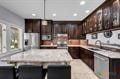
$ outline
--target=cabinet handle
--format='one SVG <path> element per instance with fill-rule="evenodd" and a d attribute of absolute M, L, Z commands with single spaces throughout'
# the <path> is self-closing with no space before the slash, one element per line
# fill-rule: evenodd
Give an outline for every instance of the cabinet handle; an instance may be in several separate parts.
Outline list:
<path fill-rule="evenodd" d="M 108 61 L 107 60 L 96 55 L 93 56 L 104 61 Z"/>

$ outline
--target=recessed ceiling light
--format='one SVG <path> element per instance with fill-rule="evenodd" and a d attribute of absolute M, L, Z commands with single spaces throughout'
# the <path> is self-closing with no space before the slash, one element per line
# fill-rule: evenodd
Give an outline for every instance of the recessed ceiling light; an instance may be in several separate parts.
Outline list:
<path fill-rule="evenodd" d="M 83 0 L 84 1 L 80 1 L 80 5 L 85 5 L 86 2 Z"/>
<path fill-rule="evenodd" d="M 54 13 L 51 15 L 54 17 L 57 15 Z"/>
<path fill-rule="evenodd" d="M 87 13 L 88 13 L 91 11 L 89 10 L 84 11 Z"/>
<path fill-rule="evenodd" d="M 75 13 L 74 12 L 73 16 L 77 16 L 79 14 Z"/>
<path fill-rule="evenodd" d="M 37 15 L 33 13 L 32 16 L 36 16 Z"/>

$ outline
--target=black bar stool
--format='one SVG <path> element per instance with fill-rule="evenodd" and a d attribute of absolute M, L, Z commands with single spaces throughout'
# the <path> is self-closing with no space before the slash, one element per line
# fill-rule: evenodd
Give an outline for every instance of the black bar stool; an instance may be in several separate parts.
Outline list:
<path fill-rule="evenodd" d="M 42 76 L 42 70 L 43 70 L 42 66 L 38 66 L 30 65 L 21 65 L 20 67 L 19 65 L 18 72 L 18 79 L 42 79 L 43 74 Z"/>
<path fill-rule="evenodd" d="M 0 66 L 0 79 L 15 79 L 16 75 L 15 74 L 15 70 L 14 66 Z"/>
<path fill-rule="evenodd" d="M 47 79 L 71 79 L 71 66 L 69 65 L 50 65 L 49 64 L 48 69 Z"/>

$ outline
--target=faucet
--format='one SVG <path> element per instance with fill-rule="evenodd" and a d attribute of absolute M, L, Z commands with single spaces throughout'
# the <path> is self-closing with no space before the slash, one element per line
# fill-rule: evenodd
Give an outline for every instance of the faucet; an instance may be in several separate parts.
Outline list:
<path fill-rule="evenodd" d="M 102 42 L 99 40 L 98 39 L 95 43 L 95 46 L 99 41 L 99 46 L 101 50 L 102 48 Z"/>

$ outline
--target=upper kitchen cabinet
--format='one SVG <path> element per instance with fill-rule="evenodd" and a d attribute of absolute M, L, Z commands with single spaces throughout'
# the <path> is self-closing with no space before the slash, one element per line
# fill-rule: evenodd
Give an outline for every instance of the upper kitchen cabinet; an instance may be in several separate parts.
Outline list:
<path fill-rule="evenodd" d="M 96 32 L 97 30 L 97 22 L 96 13 L 95 13 L 91 16 L 90 23 L 90 30 L 89 28 L 90 32 Z"/>
<path fill-rule="evenodd" d="M 111 9 L 111 5 L 109 4 L 105 4 L 107 5 L 103 7 L 103 26 L 105 30 L 110 29 L 112 26 L 112 20 L 111 16 L 112 12 Z"/>
<path fill-rule="evenodd" d="M 106 0 L 105 2 L 94 11 L 87 17 L 83 20 L 82 27 L 83 25 L 83 30 L 82 34 L 92 33 L 95 32 L 99 32 L 105 30 L 113 30 L 117 28 L 118 30 L 120 26 L 120 0 Z"/>
<path fill-rule="evenodd" d="M 83 30 L 86 30 L 84 32 L 85 34 L 88 33 L 96 32 L 97 30 L 97 17 L 95 12 L 94 14 L 93 14 L 89 17 L 86 19 L 85 20 L 83 23 Z"/>
<path fill-rule="evenodd" d="M 33 33 L 40 33 L 40 27 L 41 21 L 37 19 L 36 19 L 34 20 L 33 21 Z"/>
<path fill-rule="evenodd" d="M 33 29 L 32 30 L 33 20 L 31 19 L 25 19 L 25 32 L 28 33 L 32 33 Z"/>
<path fill-rule="evenodd" d="M 86 30 L 87 24 L 85 20 L 82 24 L 82 35 L 85 35 L 87 32 L 87 28 Z"/>
<path fill-rule="evenodd" d="M 38 19 L 25 19 L 25 32 L 28 33 L 40 33 L 40 20 Z"/>
<path fill-rule="evenodd" d="M 103 30 L 102 23 L 102 18 L 103 20 L 102 13 L 102 9 L 101 9 L 97 11 L 96 14 L 96 23 L 97 31 L 99 31 Z"/>
<path fill-rule="evenodd" d="M 85 33 L 84 35 L 83 32 L 83 26 L 81 25 L 79 25 L 80 31 L 80 39 L 85 39 L 86 37 Z"/>
<path fill-rule="evenodd" d="M 56 36 L 58 34 L 68 34 L 68 38 L 71 39 L 79 39 L 80 37 L 80 29 L 81 31 L 80 24 L 82 22 L 73 21 L 71 22 L 67 21 L 63 21 L 59 22 L 61 21 L 58 21 L 54 22 L 53 28 L 54 26 L 54 30 L 53 33 L 54 31 L 54 36 Z"/>
<path fill-rule="evenodd" d="M 119 26 L 120 22 L 119 24 L 120 18 L 120 0 L 115 0 L 112 5 L 112 20 L 113 28 L 119 27 Z"/>
<path fill-rule="evenodd" d="M 68 34 L 68 30 L 69 26 L 67 24 L 61 23 L 55 23 L 54 26 L 54 35 L 61 34 Z"/>
<path fill-rule="evenodd" d="M 86 32 L 89 33 L 93 32 L 93 28 L 92 24 L 91 20 L 92 22 L 92 17 L 91 17 L 87 19 Z"/>
<path fill-rule="evenodd" d="M 49 23 L 46 25 L 41 25 L 41 35 L 52 35 L 52 29 L 53 21 L 51 20 L 46 21 Z"/>
<path fill-rule="evenodd" d="M 61 34 L 61 28 L 59 24 L 55 23 L 53 26 L 54 28 L 53 32 L 54 36 L 57 36 L 57 34 Z"/>
<path fill-rule="evenodd" d="M 68 29 L 68 35 L 69 39 L 79 39 L 80 37 L 80 26 L 77 24 L 69 24 L 66 26 L 70 27 Z"/>

